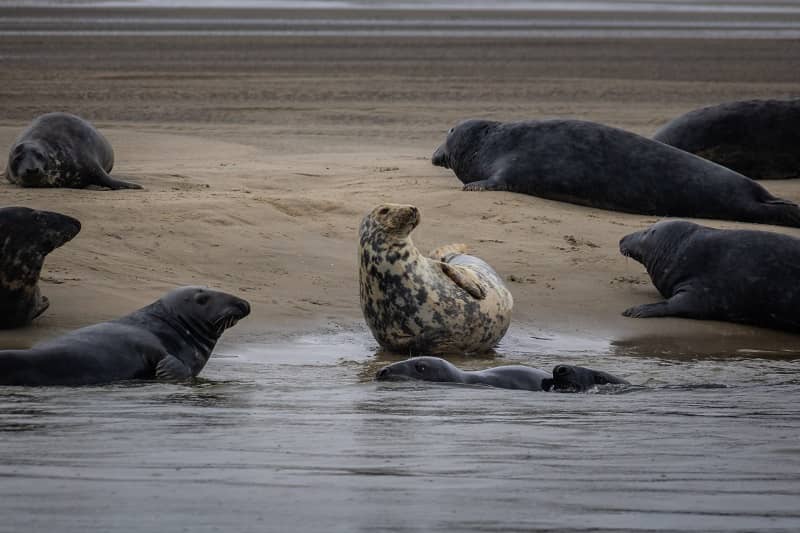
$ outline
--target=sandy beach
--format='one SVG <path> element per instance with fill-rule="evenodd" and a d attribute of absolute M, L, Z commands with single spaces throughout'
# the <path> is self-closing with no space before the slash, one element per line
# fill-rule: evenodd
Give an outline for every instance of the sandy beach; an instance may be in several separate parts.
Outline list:
<path fill-rule="evenodd" d="M 725 351 L 726 347 L 800 348 L 797 337 L 729 324 L 668 319 L 634 320 L 619 315 L 626 307 L 659 299 L 642 266 L 618 254 L 619 237 L 655 222 L 655 218 L 602 211 L 510 193 L 464 193 L 452 172 L 431 166 L 430 155 L 452 125 L 466 117 L 501 119 L 571 117 L 599 121 L 648 135 L 670 118 L 695 107 L 733 99 L 800 95 L 800 42 L 795 40 L 587 39 L 535 39 L 343 37 L 100 36 L 75 34 L 63 36 L 0 36 L 2 63 L 0 146 L 7 146 L 35 115 L 54 110 L 70 111 L 89 119 L 113 142 L 117 162 L 113 174 L 143 184 L 144 191 L 26 190 L 0 183 L 0 203 L 61 211 L 83 221 L 82 234 L 47 258 L 41 286 L 52 308 L 29 328 L 0 334 L 3 345 L 26 345 L 57 332 L 120 315 L 147 303 L 172 286 L 199 283 L 235 293 L 253 302 L 254 315 L 227 335 L 242 339 L 329 328 L 363 328 L 358 303 L 356 256 L 357 226 L 364 213 L 380 202 L 412 203 L 422 210 L 422 222 L 412 237 L 423 250 L 449 242 L 465 242 L 475 254 L 488 259 L 507 280 L 516 300 L 514 325 L 532 334 L 564 333 L 628 343 L 677 343 L 677 350 Z M 763 182 L 774 194 L 800 202 L 800 182 Z M 712 227 L 754 227 L 746 224 L 706 220 Z M 796 229 L 759 227 L 799 236 Z"/>

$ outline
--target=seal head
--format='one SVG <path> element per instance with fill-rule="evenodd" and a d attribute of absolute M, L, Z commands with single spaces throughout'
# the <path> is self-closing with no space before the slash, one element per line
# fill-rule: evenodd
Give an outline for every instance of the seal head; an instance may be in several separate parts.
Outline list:
<path fill-rule="evenodd" d="M 480 166 L 478 147 L 482 146 L 499 122 L 477 119 L 469 119 L 460 123 L 448 131 L 446 139 L 432 154 L 432 165 L 453 170 L 459 179 L 465 184 L 484 179 L 476 172 L 471 171 L 473 166 Z"/>
<path fill-rule="evenodd" d="M 600 385 L 619 384 L 629 384 L 629 382 L 623 379 L 608 373 L 578 366 L 566 365 L 556 365 L 553 370 L 553 379 L 550 385 L 550 390 L 561 392 L 584 392 Z"/>
<path fill-rule="evenodd" d="M 462 371 L 447 361 L 440 358 L 423 356 L 413 358 L 388 365 L 379 370 L 376 375 L 376 380 L 383 381 L 420 380 L 435 382 L 452 382 L 459 383 L 463 382 Z"/>

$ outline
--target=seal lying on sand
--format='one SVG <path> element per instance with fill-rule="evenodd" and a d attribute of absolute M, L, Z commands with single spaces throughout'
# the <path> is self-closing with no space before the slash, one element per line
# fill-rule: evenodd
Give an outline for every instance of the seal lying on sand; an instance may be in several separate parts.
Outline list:
<path fill-rule="evenodd" d="M 501 388 L 540 391 L 582 392 L 603 384 L 628 384 L 628 382 L 610 374 L 581 367 L 566 365 L 559 365 L 555 367 L 553 374 L 542 370 L 522 365 L 505 365 L 478 371 L 463 371 L 442 358 L 425 356 L 413 358 L 388 365 L 379 370 L 376 375 L 376 380 L 385 381 L 413 379 L 426 381 L 484 385 Z"/>
<path fill-rule="evenodd" d="M 691 111 L 669 122 L 655 133 L 653 139 L 692 153 L 720 164 L 754 179 L 773 179 L 800 178 L 800 99 L 790 100 L 754 100 L 730 102 Z"/>
<path fill-rule="evenodd" d="M 668 316 L 731 321 L 800 332 L 800 239 L 781 234 L 750 230 L 723 230 L 710 228 L 684 221 L 662 221 L 645 230 L 627 235 L 620 240 L 620 253 L 643 264 L 659 292 L 667 300 L 629 308 L 622 314 L 638 318 Z"/>
<path fill-rule="evenodd" d="M 629 132 L 600 124 L 575 120 L 553 120 L 505 123 L 482 120 L 468 120 L 451 129 L 446 140 L 433 154 L 432 164 L 452 169 L 468 190 L 506 190 L 598 208 L 649 215 L 715 218 L 800 227 L 800 208 L 794 203 L 774 197 L 758 183 L 729 169 L 678 149 Z"/>
<path fill-rule="evenodd" d="M 22 133 L 11 148 L 5 175 L 9 182 L 26 187 L 53 187 L 82 188 L 93 186 L 115 189 L 142 189 L 139 185 L 115 179 L 108 175 L 114 165 L 114 153 L 109 141 L 88 122 L 77 116 L 65 113 L 49 113 L 36 118 Z"/>
<path fill-rule="evenodd" d="M 435 250 L 430 257 L 423 256 L 408 236 L 420 221 L 418 209 L 409 205 L 385 204 L 377 207 L 364 217 L 360 227 L 359 273 L 361 307 L 366 321 L 378 343 L 386 350 L 405 353 L 471 353 L 487 351 L 497 344 L 509 327 L 513 302 L 512 296 L 497 273 L 481 259 L 466 254 L 464 245 L 448 245 Z"/>
<path fill-rule="evenodd" d="M 206 364 L 218 339 L 224 331 L 249 314 L 250 308 L 246 301 L 228 294 L 199 287 L 184 287 L 173 290 L 152 304 L 119 319 L 82 328 L 52 340 L 43 342 L 27 350 L 0 350 L 0 385 L 27 385 L 32 386 L 55 385 L 76 386 L 137 379 L 183 380 L 196 376 Z"/>
<path fill-rule="evenodd" d="M 43 263 L 47 254 L 69 241 L 79 233 L 81 226 L 79 221 L 71 217 L 53 212 L 35 210 L 24 207 L 0 207 L 0 329 L 19 327 L 24 325 L 43 313 L 49 306 L 48 299 L 40 294 L 38 282 Z"/>

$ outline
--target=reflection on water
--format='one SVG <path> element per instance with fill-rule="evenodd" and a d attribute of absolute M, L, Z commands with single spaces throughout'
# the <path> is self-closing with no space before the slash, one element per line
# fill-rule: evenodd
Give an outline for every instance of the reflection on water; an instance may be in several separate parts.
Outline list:
<path fill-rule="evenodd" d="M 547 369 L 562 361 L 612 371 L 638 385 L 594 394 L 556 394 L 413 382 L 381 383 L 370 381 L 375 369 L 399 357 L 374 353 L 375 345 L 365 330 L 341 333 L 310 335 L 260 343 L 222 344 L 198 381 L 192 384 L 137 383 L 83 388 L 0 388 L 0 531 L 310 531 L 509 531 L 535 528 L 711 531 L 795 530 L 800 520 L 800 457 L 799 358 L 736 354 L 732 357 L 669 358 L 625 353 L 625 347 L 600 340 L 529 335 L 516 329 L 492 357 L 454 361 L 467 368 L 520 362 Z"/>

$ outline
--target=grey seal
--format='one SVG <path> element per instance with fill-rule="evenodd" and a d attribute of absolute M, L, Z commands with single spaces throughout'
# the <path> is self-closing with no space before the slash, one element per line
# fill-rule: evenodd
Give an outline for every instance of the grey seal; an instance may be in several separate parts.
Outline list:
<path fill-rule="evenodd" d="M 232 295 L 199 287 L 183 287 L 171 291 L 155 302 L 122 318 L 82 328 L 24 350 L 0 350 L 0 385 L 37 386 L 73 386 L 109 383 L 126 380 L 184 380 L 198 375 L 208 360 L 217 341 L 224 331 L 249 314 L 249 303 Z"/>
<path fill-rule="evenodd" d="M 433 154 L 432 163 L 452 170 L 465 185 L 464 190 L 505 190 L 592 207 L 647 215 L 723 219 L 800 227 L 800 208 L 794 203 L 774 196 L 758 183 L 729 169 L 665 144 L 619 129 L 600 124 L 576 120 L 549 120 L 505 123 L 482 120 L 468 120 L 451 129 L 445 141 Z"/>
<path fill-rule="evenodd" d="M 621 239 L 619 247 L 622 254 L 643 264 L 664 301 L 636 306 L 623 311 L 625 316 L 640 318 L 670 316 L 738 322 L 791 331 L 800 332 L 800 239 L 786 235 L 754 230 L 724 230 L 711 228 L 685 221 L 662 221 L 645 230 L 629 234 Z"/>
<path fill-rule="evenodd" d="M 787 100 L 752 100 L 728 102 L 691 111 L 670 121 L 654 134 L 653 139 L 718 163 L 753 179 L 783 179 L 800 177 L 800 99 Z"/>
<path fill-rule="evenodd" d="M 550 390 L 561 392 L 584 392 L 603 385 L 631 385 L 628 381 L 606 372 L 578 366 L 561 364 L 554 367 L 553 372 L 553 377 Z"/>
<path fill-rule="evenodd" d="M 420 220 L 418 208 L 408 205 L 384 204 L 376 207 L 364 217 L 360 225 L 359 272 L 361 309 L 368 325 L 378 343 L 386 350 L 412 354 L 424 352 L 433 354 L 486 352 L 497 344 L 509 328 L 513 303 L 512 296 L 500 277 L 485 261 L 467 254 L 463 245 L 450 245 L 437 248 L 427 258 L 418 250 L 409 236 Z"/>
<path fill-rule="evenodd" d="M 142 189 L 139 185 L 113 178 L 109 175 L 114 163 L 114 152 L 108 140 L 87 121 L 75 115 L 57 112 L 39 116 L 21 133 L 11 148 L 5 173 L 7 181 L 25 187 L 53 187 L 82 188 L 93 186 L 111 189 Z"/>
<path fill-rule="evenodd" d="M 59 213 L 35 210 L 25 207 L 0 207 L 0 329 L 5 329 L 19 327 L 27 324 L 40 315 L 49 307 L 49 300 L 41 294 L 38 284 L 40 273 L 46 256 L 54 250 L 74 238 L 81 230 L 81 223 L 76 219 Z"/>

